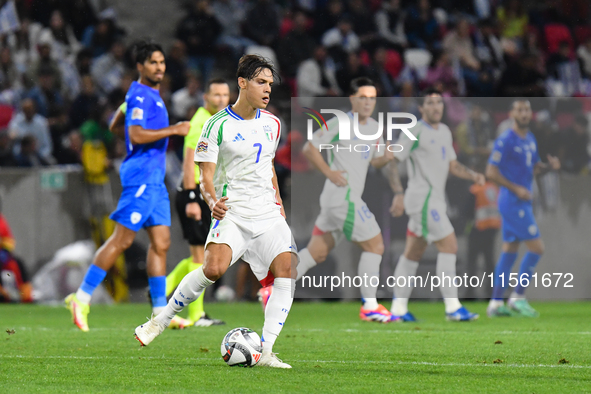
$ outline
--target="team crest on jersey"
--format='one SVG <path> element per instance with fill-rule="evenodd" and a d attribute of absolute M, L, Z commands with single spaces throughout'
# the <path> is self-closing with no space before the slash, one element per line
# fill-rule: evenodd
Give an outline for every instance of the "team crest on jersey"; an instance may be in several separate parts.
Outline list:
<path fill-rule="evenodd" d="M 132 121 L 133 120 L 142 120 L 143 118 L 143 109 L 139 108 L 135 107 L 137 108 L 133 108 L 131 116 Z"/>
<path fill-rule="evenodd" d="M 273 132 L 271 128 L 272 127 L 268 125 L 264 125 L 266 126 L 263 126 L 263 130 L 266 134 L 267 137 L 269 141 L 274 141 L 274 137 Z"/>
<path fill-rule="evenodd" d="M 204 141 L 200 141 L 198 144 L 197 148 L 197 152 L 207 152 L 208 150 L 208 142 Z"/>

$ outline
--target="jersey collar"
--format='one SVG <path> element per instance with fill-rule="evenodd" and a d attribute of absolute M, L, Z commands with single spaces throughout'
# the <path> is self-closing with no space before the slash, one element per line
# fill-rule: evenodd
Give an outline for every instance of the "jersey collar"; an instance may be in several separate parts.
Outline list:
<path fill-rule="evenodd" d="M 225 108 L 225 110 L 229 115 L 238 120 L 244 120 L 244 119 L 233 111 L 230 106 L 229 106 Z M 261 113 L 260 109 L 257 109 L 256 114 L 254 119 L 256 119 L 260 118 L 261 114 Z"/>
<path fill-rule="evenodd" d="M 418 122 L 421 122 L 427 127 L 433 130 L 437 131 L 440 129 L 436 129 L 428 123 L 423 119 L 422 119 Z M 441 122 L 440 123 L 441 125 Z"/>

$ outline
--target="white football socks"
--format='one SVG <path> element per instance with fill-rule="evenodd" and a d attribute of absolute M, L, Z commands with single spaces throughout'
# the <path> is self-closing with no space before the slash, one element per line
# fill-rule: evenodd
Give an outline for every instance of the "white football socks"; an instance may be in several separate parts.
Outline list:
<path fill-rule="evenodd" d="M 456 260 L 457 258 L 455 254 L 445 253 L 440 252 L 437 256 L 436 267 L 436 273 L 440 278 L 444 277 L 445 278 L 442 282 L 440 288 L 441 293 L 444 300 L 446 313 L 452 313 L 458 310 L 462 306 L 458 298 L 458 288 L 453 285 L 453 279 L 456 275 Z"/>
<path fill-rule="evenodd" d="M 515 291 L 512 291 L 511 295 L 510 293 L 509 301 L 514 302 L 520 299 L 525 299 L 525 295 L 523 294 L 519 294 Z"/>
<path fill-rule="evenodd" d="M 489 305 L 488 307 L 492 309 L 496 309 L 502 306 L 504 306 L 504 301 L 502 300 L 498 300 L 492 299 L 489 301 Z"/>
<path fill-rule="evenodd" d="M 162 307 L 154 307 L 153 306 L 152 311 L 154 315 L 155 316 L 156 316 L 162 312 L 166 307 L 164 306 L 160 306 Z"/>
<path fill-rule="evenodd" d="M 298 252 L 299 262 L 297 266 L 297 280 L 301 279 L 302 275 L 303 277 L 307 271 L 317 265 L 316 261 L 313 258 L 307 248 L 305 248 Z"/>
<path fill-rule="evenodd" d="M 415 276 L 419 265 L 418 262 L 409 260 L 403 255 L 401 255 L 395 269 L 394 274 L 398 284 L 405 284 L 405 286 L 394 286 L 394 298 L 391 309 L 391 313 L 396 316 L 402 316 L 408 312 L 408 300 L 412 292 L 414 284 L 408 278 L 412 276 Z M 400 280 L 399 277 L 404 277 L 405 279 Z"/>
<path fill-rule="evenodd" d="M 155 320 L 167 327 L 174 316 L 182 311 L 185 306 L 196 300 L 207 287 L 214 283 L 206 277 L 203 271 L 203 267 L 200 267 L 185 276 L 173 294 L 164 310 L 155 317 Z"/>
<path fill-rule="evenodd" d="M 358 275 L 362 278 L 367 277 L 366 281 L 360 289 L 361 294 L 364 304 L 364 309 L 371 310 L 375 310 L 378 308 L 378 304 L 376 296 L 377 294 L 377 287 L 379 285 L 380 267 L 382 257 L 381 255 L 369 252 L 362 252 L 358 267 Z M 372 281 L 376 286 L 371 286 Z M 371 280 L 373 276 L 378 278 Z"/>
<path fill-rule="evenodd" d="M 272 352 L 272 348 L 274 343 L 282 329 L 293 302 L 293 295 L 295 288 L 295 280 L 288 278 L 275 278 L 274 283 L 273 291 L 269 299 L 265 309 L 265 319 L 263 329 L 262 341 L 264 354 Z"/>
<path fill-rule="evenodd" d="M 76 298 L 81 302 L 87 304 L 89 304 L 91 300 L 92 295 L 84 291 L 79 288 L 76 292 Z"/>

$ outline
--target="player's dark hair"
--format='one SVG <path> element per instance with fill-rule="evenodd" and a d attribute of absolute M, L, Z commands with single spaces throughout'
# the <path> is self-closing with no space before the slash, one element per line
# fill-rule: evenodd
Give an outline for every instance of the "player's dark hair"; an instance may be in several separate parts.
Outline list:
<path fill-rule="evenodd" d="M 227 84 L 227 82 L 225 79 L 221 78 L 211 78 L 207 83 L 205 93 L 209 93 L 210 89 L 211 89 L 211 85 L 216 84 Z"/>
<path fill-rule="evenodd" d="M 371 86 L 375 87 L 376 86 L 374 82 L 370 78 L 366 77 L 359 77 L 352 80 L 351 80 L 349 88 L 349 94 L 352 95 L 356 94 L 361 87 L 366 86 Z"/>
<path fill-rule="evenodd" d="M 136 63 L 142 64 L 151 57 L 153 53 L 159 51 L 165 56 L 165 53 L 161 45 L 151 40 L 141 40 L 133 43 L 133 57 Z"/>
<path fill-rule="evenodd" d="M 511 101 L 510 107 L 509 109 L 511 112 L 514 108 L 515 104 L 522 102 L 525 102 L 530 104 L 531 107 L 531 104 L 529 100 L 530 99 L 525 98 L 515 98 L 515 99 Z"/>
<path fill-rule="evenodd" d="M 442 96 L 442 92 L 437 89 L 432 87 L 426 88 L 428 89 L 423 90 L 420 96 L 422 98 L 418 101 L 420 101 L 420 105 L 423 106 L 425 102 L 426 98 L 432 95 L 437 95 Z"/>
<path fill-rule="evenodd" d="M 245 55 L 240 58 L 236 75 L 237 78 L 245 78 L 246 80 L 250 80 L 254 78 L 264 69 L 269 69 L 271 72 L 274 80 L 280 81 L 281 79 L 278 73 L 273 64 L 270 60 L 259 55 L 251 54 L 249 55 Z"/>

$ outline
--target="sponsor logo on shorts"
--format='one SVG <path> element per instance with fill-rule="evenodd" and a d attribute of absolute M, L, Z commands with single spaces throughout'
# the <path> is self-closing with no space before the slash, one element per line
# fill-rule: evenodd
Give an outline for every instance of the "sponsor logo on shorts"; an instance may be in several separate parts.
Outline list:
<path fill-rule="evenodd" d="M 208 142 L 204 141 L 200 141 L 198 144 L 197 148 L 197 152 L 207 152 L 208 150 Z"/>
<path fill-rule="evenodd" d="M 139 223 L 142 217 L 142 215 L 138 212 L 133 212 L 130 217 L 130 220 L 132 224 L 136 224 Z"/>
<path fill-rule="evenodd" d="M 134 120 L 142 120 L 143 118 L 143 109 L 139 108 L 134 108 L 132 111 L 131 119 Z"/>

